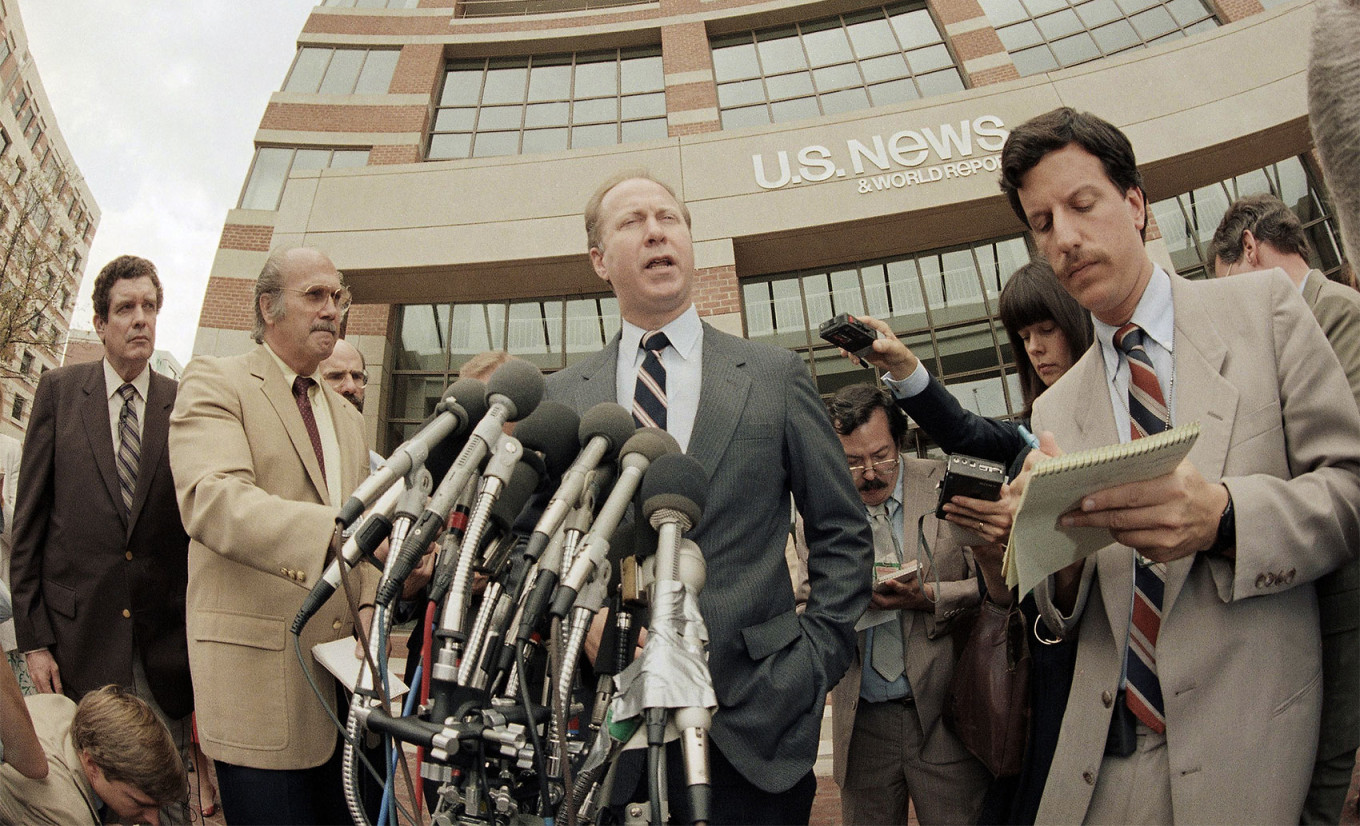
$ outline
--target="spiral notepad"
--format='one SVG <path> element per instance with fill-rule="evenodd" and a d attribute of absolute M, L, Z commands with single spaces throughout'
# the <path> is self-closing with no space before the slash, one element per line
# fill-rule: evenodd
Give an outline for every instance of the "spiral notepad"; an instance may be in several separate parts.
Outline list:
<path fill-rule="evenodd" d="M 1112 543 L 1113 539 L 1106 528 L 1064 528 L 1057 524 L 1059 516 L 1077 508 L 1082 498 L 1091 493 L 1123 483 L 1149 480 L 1169 473 L 1185 458 L 1199 435 L 1200 423 L 1194 422 L 1146 438 L 1077 452 L 1046 460 L 1035 466 L 1021 499 L 1014 521 L 1003 565 L 1008 585 L 1019 586 L 1021 597 L 1029 593 L 1040 580 Z"/>

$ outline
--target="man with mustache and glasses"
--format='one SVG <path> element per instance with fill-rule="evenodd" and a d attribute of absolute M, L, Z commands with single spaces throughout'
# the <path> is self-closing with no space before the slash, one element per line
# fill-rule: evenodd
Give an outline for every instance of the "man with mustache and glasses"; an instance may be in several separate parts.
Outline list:
<path fill-rule="evenodd" d="M 920 564 L 916 573 L 876 583 L 857 643 L 858 655 L 833 691 L 833 772 L 840 789 L 844 824 L 907 824 L 909 803 L 914 804 L 920 824 L 976 823 L 990 775 L 940 719 L 955 664 L 955 647 L 951 632 L 954 619 L 981 601 L 970 558 L 960 542 L 962 531 L 935 518 L 936 487 L 943 475 L 943 462 L 898 455 L 907 430 L 907 418 L 886 392 L 863 382 L 840 389 L 826 405 L 874 535 L 876 575 Z M 918 520 L 924 517 L 921 528 L 932 554 L 918 544 Z"/>
<path fill-rule="evenodd" d="M 110 683 L 122 686 L 148 702 L 170 729 L 181 754 L 186 754 L 193 701 L 185 636 L 186 536 L 180 522 L 166 447 L 169 417 L 176 398 L 177 382 L 153 372 L 149 366 L 163 293 L 154 263 L 126 254 L 110 261 L 98 274 L 93 288 L 94 324 L 106 352 L 101 361 L 50 369 L 40 380 L 23 448 L 13 539 L 12 577 L 17 641 L 39 693 L 64 693 L 74 701 Z M 180 806 L 163 814 L 168 820 L 183 822 L 189 813 Z"/>
<path fill-rule="evenodd" d="M 1042 445 L 1029 459 L 1145 437 L 1175 425 L 1199 422 L 1202 430 L 1187 459 L 1165 476 L 1091 492 L 1060 524 L 1108 529 L 1112 543 L 1053 576 L 1051 598 L 1039 593 L 1038 606 L 1053 632 L 1078 639 L 1075 672 L 1060 736 L 1037 819 L 1041 823 L 1298 823 L 1317 749 L 1322 687 L 1317 595 L 1310 583 L 1355 556 L 1360 536 L 1360 415 L 1336 356 L 1294 285 L 1279 271 L 1189 282 L 1154 265 L 1142 243 L 1149 212 L 1131 143 L 1121 131 L 1096 116 L 1064 108 L 1036 117 L 1013 130 L 1002 152 L 1002 188 L 1066 290 L 1093 314 L 1096 344 L 1036 402 L 1032 422 Z"/>
<path fill-rule="evenodd" d="M 317 249 L 280 249 L 270 255 L 254 286 L 255 338 L 262 346 L 234 358 L 196 357 L 186 369 L 170 426 L 170 450 L 181 511 L 189 537 L 189 654 L 194 677 L 198 727 L 204 752 L 216 761 L 223 810 L 229 823 L 347 823 L 336 729 L 317 700 L 289 642 L 289 624 L 328 563 L 337 506 L 369 472 L 361 413 L 323 381 L 318 365 L 331 354 L 350 297 L 334 264 Z M 342 588 L 314 616 L 301 634 L 303 649 L 350 635 L 353 629 Z M 309 673 L 335 712 L 337 684 L 307 655 Z M 377 577 L 356 568 L 351 585 L 361 602 L 370 602 Z"/>

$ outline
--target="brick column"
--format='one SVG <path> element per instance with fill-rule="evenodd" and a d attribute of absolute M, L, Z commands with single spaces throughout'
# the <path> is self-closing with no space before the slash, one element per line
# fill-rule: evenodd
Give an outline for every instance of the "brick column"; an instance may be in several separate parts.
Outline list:
<path fill-rule="evenodd" d="M 929 5 L 943 32 L 968 86 L 975 87 L 1017 79 L 1019 74 L 1005 48 L 977 0 L 930 0 Z"/>
<path fill-rule="evenodd" d="M 701 21 L 663 26 L 661 30 L 668 127 L 668 135 L 675 136 L 717 131 L 721 130 L 711 54 L 705 26 Z"/>
<path fill-rule="evenodd" d="M 1232 23 L 1263 12 L 1264 8 L 1259 0 L 1207 0 L 1209 6 L 1223 23 Z"/>

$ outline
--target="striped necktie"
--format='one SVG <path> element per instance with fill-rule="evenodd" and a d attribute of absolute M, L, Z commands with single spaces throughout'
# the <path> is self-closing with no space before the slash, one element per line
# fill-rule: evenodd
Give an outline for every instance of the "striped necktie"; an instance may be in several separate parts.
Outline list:
<path fill-rule="evenodd" d="M 659 357 L 660 352 L 670 345 L 666 333 L 659 331 L 645 333 L 639 344 L 647 352 L 637 375 L 634 401 L 632 411 L 635 422 L 641 427 L 652 426 L 666 430 L 667 420 L 666 370 Z"/>
<path fill-rule="evenodd" d="M 140 440 L 137 413 L 132 403 L 137 391 L 131 383 L 125 383 L 116 391 L 123 397 L 123 406 L 119 416 L 119 445 L 116 460 L 121 498 L 127 512 L 131 513 L 140 460 Z"/>
<path fill-rule="evenodd" d="M 1160 626 L 1166 567 L 1164 563 L 1151 563 L 1139 557 L 1135 564 L 1133 605 L 1126 660 L 1127 683 L 1126 690 L 1127 704 L 1138 719 L 1158 734 L 1165 731 L 1164 704 L 1156 668 L 1156 644 Z M 1162 432 L 1170 428 L 1169 412 L 1153 365 L 1144 345 L 1145 331 L 1130 321 L 1114 334 L 1114 345 L 1125 355 L 1130 371 L 1128 401 L 1132 440 Z"/>
<path fill-rule="evenodd" d="M 296 376 L 292 388 L 293 394 L 324 479 L 326 473 L 323 448 L 314 412 L 309 397 L 309 389 L 315 382 L 310 377 Z"/>

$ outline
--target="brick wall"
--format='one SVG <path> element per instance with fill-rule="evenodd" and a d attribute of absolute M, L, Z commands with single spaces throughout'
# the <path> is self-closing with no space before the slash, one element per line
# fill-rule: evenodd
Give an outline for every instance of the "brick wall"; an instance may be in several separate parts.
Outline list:
<path fill-rule="evenodd" d="M 264 130 L 339 132 L 418 132 L 424 129 L 428 111 L 428 106 L 350 105 L 286 103 L 270 102 L 259 127 Z"/>
<path fill-rule="evenodd" d="M 697 269 L 693 299 L 700 317 L 740 312 L 741 307 L 739 286 L 734 265 Z"/>
<path fill-rule="evenodd" d="M 356 304 L 351 307 L 346 319 L 345 332 L 347 336 L 361 335 L 378 336 L 386 336 L 392 312 L 392 305 L 386 304 Z"/>
<path fill-rule="evenodd" d="M 273 228 L 268 226 L 256 226 L 232 224 L 228 223 L 224 225 L 218 248 L 251 251 L 268 251 L 272 240 Z"/>
<path fill-rule="evenodd" d="M 254 323 L 253 298 L 254 280 L 217 277 L 210 277 L 205 294 L 199 326 L 205 328 L 240 330 L 251 330 Z"/>

